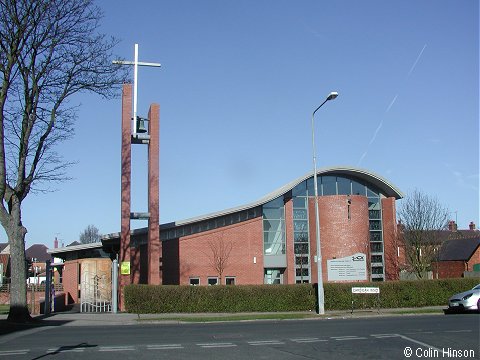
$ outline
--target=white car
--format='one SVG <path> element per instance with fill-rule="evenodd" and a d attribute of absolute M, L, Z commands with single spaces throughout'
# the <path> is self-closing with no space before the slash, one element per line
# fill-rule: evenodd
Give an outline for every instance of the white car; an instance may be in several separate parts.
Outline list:
<path fill-rule="evenodd" d="M 458 294 L 456 294 L 449 298 L 448 305 L 448 310 L 453 311 L 476 311 L 480 312 L 480 283 L 472 289 Z"/>

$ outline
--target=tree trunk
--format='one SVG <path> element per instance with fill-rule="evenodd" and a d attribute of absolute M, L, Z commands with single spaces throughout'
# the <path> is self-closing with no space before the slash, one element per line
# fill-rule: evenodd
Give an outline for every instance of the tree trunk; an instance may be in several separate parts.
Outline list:
<path fill-rule="evenodd" d="M 32 320 L 27 305 L 27 293 L 26 282 L 27 274 L 25 248 L 25 236 L 27 232 L 26 228 L 22 226 L 21 219 L 20 203 L 17 199 L 11 206 L 10 212 L 7 223 L 2 224 L 9 238 L 10 250 L 11 272 L 10 305 L 9 315 L 7 320 L 11 322 L 28 322 Z"/>

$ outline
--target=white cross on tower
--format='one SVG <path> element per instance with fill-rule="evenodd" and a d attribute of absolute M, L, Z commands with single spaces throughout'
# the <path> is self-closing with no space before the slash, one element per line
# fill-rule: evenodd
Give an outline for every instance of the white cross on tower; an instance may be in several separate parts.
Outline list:
<path fill-rule="evenodd" d="M 133 134 L 136 134 L 137 130 L 137 80 L 138 66 L 142 66 L 159 67 L 162 65 L 158 63 L 140 62 L 138 60 L 138 44 L 135 44 L 134 51 L 134 61 L 113 61 L 114 64 L 125 65 L 134 65 L 134 87 L 133 110 Z"/>

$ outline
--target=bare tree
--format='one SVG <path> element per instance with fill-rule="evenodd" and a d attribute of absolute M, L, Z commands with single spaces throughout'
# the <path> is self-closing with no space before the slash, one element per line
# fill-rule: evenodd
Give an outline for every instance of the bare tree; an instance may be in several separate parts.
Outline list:
<path fill-rule="evenodd" d="M 222 235 L 217 237 L 213 239 L 208 242 L 208 250 L 210 251 L 205 252 L 209 259 L 210 264 L 217 274 L 219 278 L 219 283 L 222 284 L 222 277 L 225 270 L 227 266 L 231 251 L 232 251 L 233 245 L 231 241 L 226 241 Z"/>
<path fill-rule="evenodd" d="M 94 243 L 100 241 L 100 238 L 99 229 L 93 225 L 88 225 L 86 229 L 80 234 L 79 239 L 82 244 Z"/>
<path fill-rule="evenodd" d="M 11 287 L 9 321 L 29 321 L 30 317 L 26 303 L 27 297 L 25 283 L 26 268 L 25 263 L 25 236 L 28 230 L 22 223 L 22 202 L 32 190 L 47 191 L 53 182 L 67 180 L 66 169 L 71 163 L 63 159 L 54 149 L 56 145 L 72 136 L 76 117 L 75 107 L 67 102 L 79 92 L 94 92 L 107 98 L 115 95 L 117 86 L 125 80 L 124 71 L 111 65 L 112 56 L 111 52 L 117 41 L 97 32 L 102 14 L 99 8 L 94 5 L 92 0 L 0 0 L 0 71 L 1 75 L 0 106 L 0 196 L 2 201 L 0 208 L 0 222 L 8 236 L 11 252 Z"/>
<path fill-rule="evenodd" d="M 415 190 L 404 199 L 399 210 L 398 217 L 401 223 L 398 234 L 399 240 L 404 246 L 405 254 L 408 270 L 412 271 L 419 278 L 423 278 L 426 272 L 432 269 L 432 264 L 437 258 L 438 254 L 438 250 L 441 244 L 440 237 L 441 231 L 445 230 L 448 224 L 448 219 L 449 211 L 439 203 L 437 199 L 419 191 Z"/>

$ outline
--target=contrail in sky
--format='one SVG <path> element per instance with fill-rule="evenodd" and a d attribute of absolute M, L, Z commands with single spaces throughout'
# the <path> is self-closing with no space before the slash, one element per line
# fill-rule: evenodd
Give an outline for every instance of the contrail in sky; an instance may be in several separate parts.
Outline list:
<path fill-rule="evenodd" d="M 375 141 L 377 136 L 383 125 L 384 121 L 383 116 L 371 139 L 368 145 L 366 150 L 362 155 L 359 160 L 357 166 L 360 166 L 361 163 L 366 156 L 370 147 L 374 142 Z M 424 51 L 427 46 L 427 44 L 425 44 L 414 62 L 407 75 L 407 78 L 411 75 L 420 59 L 423 54 Z M 397 93 L 388 106 L 385 112 L 386 115 L 390 110 L 396 101 L 398 97 Z"/>
<path fill-rule="evenodd" d="M 409 77 L 414 70 L 424 51 L 427 46 L 427 44 L 425 44 L 417 57 L 408 74 Z"/>

